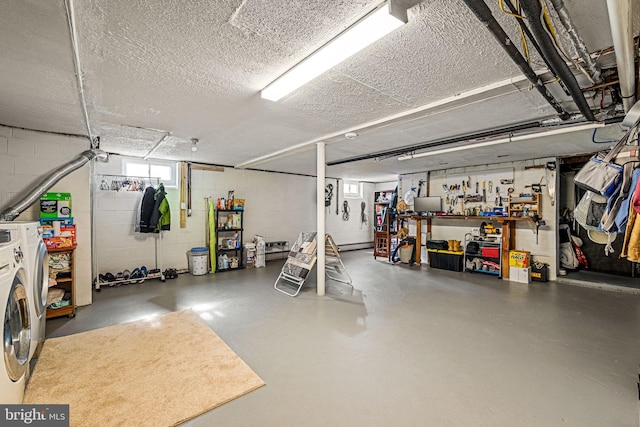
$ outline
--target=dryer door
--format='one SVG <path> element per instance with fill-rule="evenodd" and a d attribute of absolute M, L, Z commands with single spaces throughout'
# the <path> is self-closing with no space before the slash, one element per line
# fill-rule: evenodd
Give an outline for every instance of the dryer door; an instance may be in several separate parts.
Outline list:
<path fill-rule="evenodd" d="M 29 309 L 27 297 L 27 292 L 19 275 L 14 276 L 5 310 L 4 323 L 4 360 L 8 375 L 12 381 L 17 381 L 25 374 L 27 367 L 31 341 L 31 327 L 29 315 Z"/>
<path fill-rule="evenodd" d="M 34 298 L 37 315 L 39 317 L 45 314 L 46 310 L 46 305 L 48 293 L 49 256 L 44 242 L 40 239 L 36 252 L 33 278 L 34 281 L 33 286 Z"/>

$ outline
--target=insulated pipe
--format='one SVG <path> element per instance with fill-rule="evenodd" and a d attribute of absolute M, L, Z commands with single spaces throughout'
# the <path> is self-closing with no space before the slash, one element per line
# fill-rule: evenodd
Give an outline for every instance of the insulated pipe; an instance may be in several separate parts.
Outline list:
<path fill-rule="evenodd" d="M 519 24 L 521 29 L 526 35 L 529 39 L 531 43 L 544 61 L 551 72 L 554 78 L 561 81 L 557 75 L 556 76 L 550 64 L 547 61 L 541 49 L 533 35 L 528 27 L 524 21 L 524 19 L 520 17 L 519 12 L 513 4 L 511 0 L 506 0 L 505 3 Z M 564 91 L 570 96 L 567 90 Z"/>
<path fill-rule="evenodd" d="M 493 16 L 491 11 L 483 0 L 464 0 L 465 3 L 477 17 L 490 31 L 503 48 L 528 79 L 536 88 L 550 105 L 555 109 L 563 120 L 568 120 L 570 116 L 548 90 L 523 57 L 500 25 Z"/>
<path fill-rule="evenodd" d="M 620 89 L 625 112 L 628 112 L 633 106 L 636 100 L 635 93 L 634 49 L 632 35 L 632 5 L 630 0 L 607 0 L 607 6 L 615 53 L 616 61 L 620 83 Z"/>
<path fill-rule="evenodd" d="M 587 121 L 595 121 L 595 118 L 573 74 L 563 59 L 557 51 L 553 41 L 545 30 L 541 21 L 542 9 L 538 0 L 533 1 L 525 1 L 520 3 L 522 9 L 525 13 L 528 19 L 530 26 L 532 32 L 536 38 L 548 62 L 553 68 L 555 73 L 560 77 L 576 104 L 578 108 Z"/>
<path fill-rule="evenodd" d="M 107 154 L 100 150 L 86 150 L 67 163 L 63 165 L 58 169 L 50 173 L 43 178 L 35 185 L 27 191 L 25 196 L 20 199 L 15 205 L 9 207 L 0 214 L 0 221 L 12 221 L 39 199 L 41 196 L 60 180 L 72 172 L 78 169 L 94 158 L 101 161 L 107 158 Z"/>
<path fill-rule="evenodd" d="M 552 3 L 563 25 L 572 41 L 575 48 L 580 57 L 583 61 L 590 76 L 596 84 L 600 83 L 603 81 L 601 73 L 582 39 L 578 34 L 566 9 L 563 0 L 551 0 Z"/>

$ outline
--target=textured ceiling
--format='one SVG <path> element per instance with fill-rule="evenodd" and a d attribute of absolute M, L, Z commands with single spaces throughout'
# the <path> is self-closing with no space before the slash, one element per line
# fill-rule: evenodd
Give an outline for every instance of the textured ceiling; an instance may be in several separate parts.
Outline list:
<path fill-rule="evenodd" d="M 554 118 L 555 112 L 529 84 L 491 35 L 460 0 L 426 0 L 409 9 L 410 22 L 276 103 L 260 99 L 260 89 L 375 7 L 380 0 L 294 0 L 286 2 L 267 0 L 86 0 L 73 3 L 90 124 L 94 135 L 101 136 L 101 148 L 111 152 L 143 157 L 167 132 L 171 133 L 153 156 L 167 158 L 315 175 L 315 141 L 327 141 L 327 161 L 336 161 L 516 124 Z M 87 135 L 78 93 L 64 0 L 3 0 L 0 7 L 0 125 Z M 394 158 L 378 161 L 371 159 L 327 167 L 328 176 L 385 181 L 401 173 L 485 163 L 497 160 L 495 149 L 467 151 L 402 162 Z M 612 46 L 606 4 L 600 0 L 564 0 L 567 8 L 589 50 L 595 52 Z M 601 148 L 592 143 L 590 131 L 563 138 L 499 148 L 510 160 L 587 152 Z M 548 73 L 542 60 L 533 53 L 531 63 L 571 112 L 578 110 Z M 515 21 L 498 10 L 497 1 L 487 0 L 488 6 L 519 48 L 519 37 Z M 562 28 L 558 28 L 560 43 L 571 57 L 577 56 Z M 596 111 L 610 99 L 594 98 L 595 92 L 586 92 L 588 102 Z M 597 59 L 606 68 L 616 64 L 609 53 Z M 635 33 L 640 29 L 640 8 L 636 6 L 633 17 Z M 197 153 L 190 152 L 191 137 L 200 139 Z M 347 131 L 359 132 L 357 140 L 347 140 L 342 136 Z M 592 85 L 576 71 L 581 87 Z"/>

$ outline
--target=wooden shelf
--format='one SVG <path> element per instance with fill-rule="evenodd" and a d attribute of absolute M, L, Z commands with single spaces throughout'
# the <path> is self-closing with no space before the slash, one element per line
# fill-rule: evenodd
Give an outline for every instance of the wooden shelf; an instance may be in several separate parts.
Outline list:
<path fill-rule="evenodd" d="M 541 217 L 541 193 L 535 193 L 528 196 L 516 196 L 508 195 L 507 211 L 510 218 L 517 219 L 530 219 L 535 215 Z"/>
<path fill-rule="evenodd" d="M 386 199 L 383 201 L 378 201 L 383 193 L 387 197 L 393 194 L 393 191 L 374 192 L 374 253 L 374 258 L 379 257 L 385 257 L 391 260 L 391 248 L 392 250 L 391 240 L 397 235 L 396 226 L 397 228 L 396 220 L 397 216 L 393 212 L 393 207 L 391 206 L 390 199 Z"/>
<path fill-rule="evenodd" d="M 69 305 L 57 308 L 51 308 L 47 307 L 46 312 L 46 317 L 47 319 L 65 316 L 71 318 L 75 317 L 75 246 L 68 248 L 56 248 L 48 249 L 49 254 L 70 252 L 69 266 L 68 268 L 58 269 L 53 267 L 49 267 L 49 272 L 55 272 L 56 276 L 61 275 L 63 277 L 55 277 L 56 285 L 48 287 L 50 290 L 55 288 L 62 289 L 66 292 L 70 292 L 71 296 L 70 304 Z"/>

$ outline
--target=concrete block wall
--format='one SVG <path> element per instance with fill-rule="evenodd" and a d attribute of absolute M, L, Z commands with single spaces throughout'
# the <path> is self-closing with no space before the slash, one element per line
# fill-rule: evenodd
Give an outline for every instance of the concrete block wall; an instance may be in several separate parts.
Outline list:
<path fill-rule="evenodd" d="M 301 231 L 312 231 L 316 229 L 316 178 L 310 177 L 228 168 L 221 172 L 197 170 L 192 170 L 192 215 L 188 217 L 186 228 L 180 228 L 179 193 L 178 188 L 167 188 L 167 196 L 171 209 L 171 230 L 163 233 L 162 254 L 163 267 L 188 268 L 187 251 L 196 246 L 205 246 L 207 242 L 206 229 L 207 208 L 205 198 L 227 198 L 228 191 L 233 190 L 235 197 L 245 199 L 243 242 L 250 242 L 256 234 L 263 236 L 266 241 L 287 241 L 293 244 Z M 99 190 L 95 187 L 97 248 L 96 259 L 100 273 L 121 271 L 143 265 L 151 269 L 155 264 L 155 240 L 158 235 L 134 233 L 134 224 L 142 193 L 121 191 Z M 373 240 L 373 226 L 360 226 L 360 201 L 366 201 L 369 210 L 372 206 L 374 184 L 364 183 L 363 199 L 349 199 L 351 213 L 349 221 L 342 221 L 342 215 L 335 215 L 335 196 L 326 217 L 326 230 L 334 239 L 339 246 L 367 242 L 371 245 Z M 109 163 L 95 163 L 96 179 L 102 174 L 122 175 L 123 156 L 111 156 Z M 340 203 L 344 200 L 341 192 Z M 326 180 L 335 184 L 336 180 Z"/>
<path fill-rule="evenodd" d="M 24 196 L 25 192 L 43 177 L 90 147 L 86 139 L 0 126 L 0 183 L 0 209 L 7 208 Z M 59 182 L 49 191 L 69 192 L 72 196 L 72 214 L 77 228 L 76 273 L 76 304 L 81 305 L 91 304 L 91 247 L 90 204 L 90 168 L 87 164 Z M 39 221 L 39 202 L 37 202 L 15 220 L 20 221 Z"/>
<path fill-rule="evenodd" d="M 442 186 L 447 183 L 447 175 L 466 174 L 477 176 L 488 170 L 513 169 L 514 185 L 514 194 L 525 193 L 530 193 L 531 189 L 524 186 L 542 181 L 546 186 L 542 188 L 542 217 L 547 224 L 540 228 L 537 243 L 534 224 L 528 221 L 516 222 L 516 249 L 531 252 L 534 260 L 549 263 L 550 280 L 555 280 L 557 276 L 557 203 L 552 205 L 548 190 L 548 185 L 544 168 L 535 168 L 525 169 L 525 166 L 544 165 L 549 161 L 556 161 L 555 157 L 522 162 L 512 162 L 480 167 L 450 169 L 446 171 L 431 171 L 428 175 L 429 195 L 445 197 Z M 454 239 L 464 241 L 464 235 L 474 227 L 479 227 L 481 221 L 461 220 L 436 220 L 432 221 L 432 239 L 441 240 L 447 240 Z M 426 179 L 426 173 L 401 176 L 399 192 L 401 196 L 409 189 L 412 182 L 417 186 L 418 179 Z M 410 223 L 409 234 L 415 233 L 415 226 Z M 507 192 L 501 190 L 502 197 L 507 197 Z M 423 232 L 427 224 L 423 223 Z M 506 190 L 507 186 L 499 185 Z M 505 210 L 507 204 L 505 200 Z"/>

